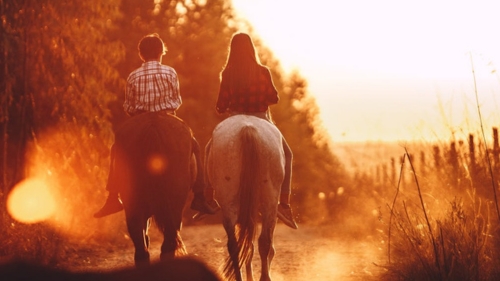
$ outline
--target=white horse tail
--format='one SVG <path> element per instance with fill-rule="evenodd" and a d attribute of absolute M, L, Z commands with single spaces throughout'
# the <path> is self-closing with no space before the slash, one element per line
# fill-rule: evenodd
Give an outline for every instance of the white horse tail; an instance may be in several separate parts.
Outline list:
<path fill-rule="evenodd" d="M 235 267 L 235 259 L 228 259 L 226 266 L 226 276 L 233 276 L 235 268 L 241 268 L 251 261 L 253 253 L 253 243 L 256 233 L 256 221 L 258 217 L 258 192 L 257 173 L 260 165 L 258 149 L 259 145 L 258 133 L 255 127 L 249 125 L 243 127 L 240 132 L 242 164 L 240 176 L 239 197 L 240 205 L 238 217 L 236 225 L 236 237 L 237 243 L 236 247 L 238 254 L 238 267 Z"/>

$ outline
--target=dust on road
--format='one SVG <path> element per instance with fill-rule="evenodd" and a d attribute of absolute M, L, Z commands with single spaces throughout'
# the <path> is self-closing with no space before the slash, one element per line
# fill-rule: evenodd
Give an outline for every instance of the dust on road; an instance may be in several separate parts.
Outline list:
<path fill-rule="evenodd" d="M 349 281 L 372 280 L 378 280 L 377 275 L 383 270 L 374 264 L 381 264 L 383 259 L 383 250 L 376 247 L 371 238 L 359 239 L 340 238 L 335 232 L 334 228 L 315 227 L 301 225 L 297 231 L 289 228 L 279 223 L 275 231 L 274 242 L 276 253 L 271 267 L 272 281 L 297 280 L 344 280 Z M 220 271 L 227 255 L 226 242 L 226 235 L 221 225 L 200 225 L 183 227 L 181 234 L 189 254 L 199 258 L 215 271 Z M 89 254 L 84 264 L 77 265 L 71 270 L 101 270 L 106 271 L 120 268 L 133 266 L 133 249 L 131 241 L 129 247 L 103 249 L 99 255 Z M 158 260 L 161 238 L 154 227 L 151 232 L 151 256 L 153 261 Z M 253 261 L 254 267 L 254 277 L 258 277 L 260 273 L 260 260 L 256 247 Z M 84 266 L 88 264 L 91 268 Z"/>

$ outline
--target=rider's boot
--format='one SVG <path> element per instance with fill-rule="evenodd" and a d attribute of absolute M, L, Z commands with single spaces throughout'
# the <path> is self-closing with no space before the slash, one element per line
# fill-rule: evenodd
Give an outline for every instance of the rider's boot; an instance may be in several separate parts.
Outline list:
<path fill-rule="evenodd" d="M 277 215 L 278 217 L 283 223 L 289 227 L 294 229 L 298 229 L 298 226 L 295 221 L 292 212 L 289 202 L 289 200 L 290 194 L 281 194 L 280 197 L 280 202 L 278 205 L 278 211 Z"/>
<path fill-rule="evenodd" d="M 198 211 L 193 217 L 193 219 L 198 220 L 202 219 L 204 217 L 208 214 L 214 214 L 220 210 L 220 206 L 218 202 L 214 198 L 215 189 L 208 187 L 202 192 L 196 192 L 190 207 L 194 210 Z"/>
<path fill-rule="evenodd" d="M 104 205 L 99 211 L 94 214 L 94 218 L 99 218 L 112 214 L 116 213 L 124 209 L 121 201 L 117 192 L 109 192 L 108 196 Z"/>

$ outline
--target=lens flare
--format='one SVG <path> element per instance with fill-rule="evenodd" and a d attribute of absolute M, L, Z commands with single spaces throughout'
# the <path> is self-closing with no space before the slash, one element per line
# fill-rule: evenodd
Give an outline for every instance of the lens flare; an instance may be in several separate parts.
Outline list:
<path fill-rule="evenodd" d="M 7 209 L 10 215 L 16 220 L 20 222 L 29 224 L 39 222 L 47 219 L 54 214 L 56 207 L 56 203 L 54 198 L 45 182 L 39 179 L 26 179 L 14 187 L 10 193 L 7 200 Z"/>
<path fill-rule="evenodd" d="M 154 174 L 159 174 L 163 173 L 166 169 L 168 164 L 166 159 L 163 157 L 159 155 L 153 155 L 149 158 L 148 163 L 148 167 L 150 172 Z"/>
<path fill-rule="evenodd" d="M 339 195 L 339 196 L 343 194 L 344 192 L 344 188 L 343 187 L 339 187 L 337 190 L 337 195 Z"/>
<path fill-rule="evenodd" d="M 318 195 L 318 197 L 320 200 L 324 200 L 326 198 L 326 194 L 324 192 L 320 192 Z"/>

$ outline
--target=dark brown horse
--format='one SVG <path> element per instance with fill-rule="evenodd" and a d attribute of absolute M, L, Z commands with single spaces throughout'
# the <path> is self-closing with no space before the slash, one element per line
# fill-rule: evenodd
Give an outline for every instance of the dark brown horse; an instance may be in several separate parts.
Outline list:
<path fill-rule="evenodd" d="M 119 187 L 125 211 L 127 227 L 135 248 L 134 258 L 136 265 L 148 264 L 150 259 L 148 229 L 152 220 L 163 234 L 164 238 L 161 248 L 161 260 L 168 259 L 186 253 L 184 244 L 180 235 L 183 209 L 190 190 L 194 184 L 203 184 L 203 178 L 201 164 L 196 161 L 195 154 L 199 154 L 199 147 L 193 137 L 191 129 L 180 119 L 174 116 L 160 113 L 144 113 L 128 119 L 117 132 L 115 138 L 115 166 L 113 176 L 110 180 Z"/>

